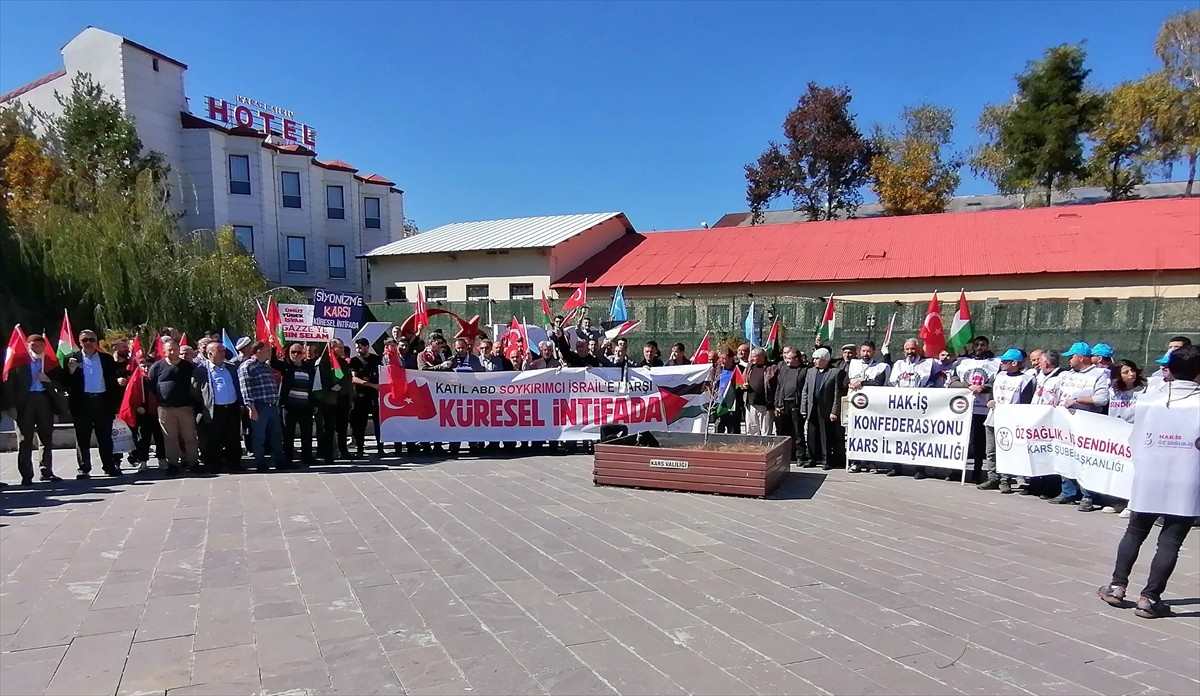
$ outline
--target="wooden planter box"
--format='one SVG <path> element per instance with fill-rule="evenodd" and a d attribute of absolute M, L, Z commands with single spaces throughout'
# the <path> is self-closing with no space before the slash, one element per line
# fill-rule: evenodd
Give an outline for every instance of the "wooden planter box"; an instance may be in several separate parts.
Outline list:
<path fill-rule="evenodd" d="M 703 434 L 652 432 L 624 436 L 596 444 L 594 450 L 594 484 L 766 497 L 782 482 L 790 470 L 791 440 L 787 436 L 708 435 L 708 444 L 717 446 L 729 444 L 762 446 L 760 451 L 738 452 L 687 448 L 705 444 Z"/>

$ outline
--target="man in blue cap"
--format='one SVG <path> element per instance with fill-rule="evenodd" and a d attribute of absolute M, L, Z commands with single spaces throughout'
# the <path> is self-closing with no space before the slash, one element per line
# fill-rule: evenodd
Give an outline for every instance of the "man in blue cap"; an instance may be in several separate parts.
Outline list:
<path fill-rule="evenodd" d="M 1022 370 L 1026 355 L 1021 349 L 1010 348 L 999 357 L 1001 369 L 992 380 L 991 397 L 987 403 L 988 412 L 985 422 L 985 435 L 986 441 L 984 469 L 988 478 L 976 487 L 981 490 L 998 490 L 1004 494 L 1014 493 L 1012 486 L 1015 477 L 1007 474 L 999 474 L 996 469 L 996 442 L 994 422 L 996 406 L 1004 404 L 1030 404 L 1036 388 L 1035 376 Z"/>
<path fill-rule="evenodd" d="M 1083 342 L 1076 342 L 1062 356 L 1069 357 L 1071 371 L 1064 373 L 1059 384 L 1061 399 L 1059 405 L 1066 408 L 1103 414 L 1107 408 L 1110 383 L 1106 372 L 1092 364 L 1090 346 Z M 1064 504 L 1078 502 L 1080 511 L 1089 512 L 1094 509 L 1091 493 L 1077 485 L 1077 481 L 1063 477 L 1060 495 L 1048 501 L 1055 504 Z"/>
<path fill-rule="evenodd" d="M 1191 341 L 1187 336 L 1175 336 L 1168 341 L 1166 353 L 1154 362 L 1161 368 L 1150 376 L 1147 381 L 1147 392 L 1153 392 L 1163 391 L 1171 378 L 1170 372 L 1168 366 L 1169 357 L 1173 351 L 1181 347 L 1193 345 Z"/>
<path fill-rule="evenodd" d="M 1097 343 L 1092 347 L 1091 354 L 1091 358 L 1092 364 L 1099 368 L 1109 375 L 1110 380 L 1112 376 L 1111 370 L 1115 353 L 1114 347 L 1106 343 Z"/>

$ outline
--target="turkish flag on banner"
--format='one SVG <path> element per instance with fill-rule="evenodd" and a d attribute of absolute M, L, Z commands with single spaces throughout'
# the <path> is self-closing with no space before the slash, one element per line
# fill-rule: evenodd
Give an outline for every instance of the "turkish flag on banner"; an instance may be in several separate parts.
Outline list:
<path fill-rule="evenodd" d="M 573 292 L 564 305 L 564 310 L 569 310 L 584 306 L 586 303 L 587 285 L 586 281 Z"/>
<path fill-rule="evenodd" d="M 437 416 L 437 411 L 428 383 L 418 385 L 414 382 L 407 382 L 405 394 L 398 402 L 393 400 L 392 395 L 390 391 L 384 394 L 381 403 L 384 420 L 390 417 L 410 417 L 424 420 L 433 418 Z"/>
<path fill-rule="evenodd" d="M 926 358 L 938 358 L 939 354 L 946 349 L 946 339 L 940 311 L 940 305 L 935 291 L 929 306 L 919 335 L 924 344 L 924 350 Z"/>

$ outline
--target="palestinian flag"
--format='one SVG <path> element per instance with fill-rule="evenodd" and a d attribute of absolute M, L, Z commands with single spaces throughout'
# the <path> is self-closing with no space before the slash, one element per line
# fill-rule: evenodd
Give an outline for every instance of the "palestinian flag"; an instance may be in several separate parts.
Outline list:
<path fill-rule="evenodd" d="M 765 346 L 768 354 L 768 359 L 772 362 L 776 362 L 781 358 L 782 350 L 782 329 L 778 315 L 772 323 Z"/>
<path fill-rule="evenodd" d="M 957 312 L 952 322 L 951 332 L 947 342 L 948 349 L 955 354 L 961 353 L 975 337 L 969 307 L 965 297 L 965 291 L 961 291 Z"/>
<path fill-rule="evenodd" d="M 60 327 L 60 331 L 56 354 L 60 364 L 65 364 L 68 356 L 73 353 L 79 350 L 74 337 L 75 335 L 69 320 L 68 312 L 64 308 L 64 316 Z"/>
<path fill-rule="evenodd" d="M 710 360 L 710 338 L 707 331 L 700 344 L 697 348 L 691 359 L 692 364 L 707 364 Z"/>
<path fill-rule="evenodd" d="M 549 301 L 544 291 L 541 292 L 541 310 L 544 315 L 546 324 L 548 325 L 552 324 L 553 319 Z"/>
<path fill-rule="evenodd" d="M 835 317 L 834 298 L 832 293 L 828 299 L 822 321 L 817 331 L 816 337 L 825 344 L 832 344 L 835 328 Z"/>
<path fill-rule="evenodd" d="M 734 413 L 738 389 L 745 385 L 745 379 L 739 367 L 735 365 L 728 375 L 724 369 L 719 380 L 720 395 L 716 403 L 715 415 L 720 416 Z"/>
<path fill-rule="evenodd" d="M 339 381 L 343 379 L 345 374 L 341 357 L 337 353 L 337 351 L 327 351 L 327 355 L 329 356 L 329 367 L 333 377 Z"/>

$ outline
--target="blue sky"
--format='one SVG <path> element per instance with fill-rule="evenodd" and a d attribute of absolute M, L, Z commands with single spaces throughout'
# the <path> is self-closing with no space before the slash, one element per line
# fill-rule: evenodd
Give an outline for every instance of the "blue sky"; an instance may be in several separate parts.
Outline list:
<path fill-rule="evenodd" d="M 203 96 L 245 95 L 290 109 L 319 131 L 319 158 L 345 160 L 364 171 L 385 174 L 406 191 L 407 214 L 425 230 L 448 222 L 533 215 L 621 210 L 642 230 L 691 228 L 745 207 L 743 166 L 781 134 L 781 122 L 809 81 L 850 86 L 854 109 L 864 133 L 876 122 L 893 123 L 902 107 L 927 100 L 956 111 L 958 147 L 976 143 L 973 127 L 983 103 L 1005 100 L 1014 90 L 1013 76 L 1051 45 L 1085 40 L 1095 84 L 1109 86 L 1158 67 L 1152 44 L 1164 17 L 1195 5 L 1181 1 L 1090 2 L 594 3 L 241 2 L 22 2 L 0 1 L 0 93 L 61 68 L 59 48 L 88 24 L 118 33 L 190 65 L 185 84 L 196 112 Z M 967 173 L 958 193 L 987 193 L 992 187 Z"/>

